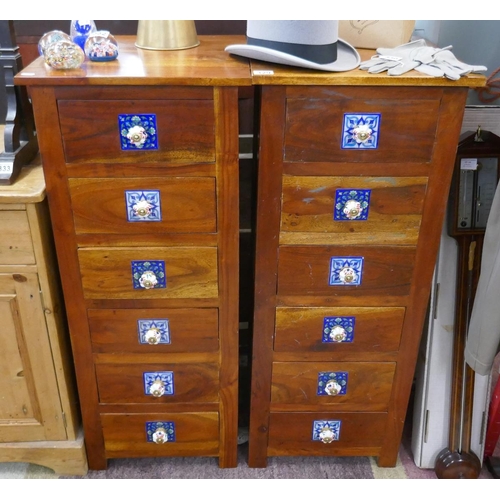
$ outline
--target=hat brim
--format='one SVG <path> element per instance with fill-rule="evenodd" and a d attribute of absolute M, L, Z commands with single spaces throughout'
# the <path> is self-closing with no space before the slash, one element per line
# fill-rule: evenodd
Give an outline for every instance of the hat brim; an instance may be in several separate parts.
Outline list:
<path fill-rule="evenodd" d="M 240 44 L 230 45 L 225 48 L 225 51 L 235 55 L 278 64 L 283 64 L 324 71 L 337 72 L 349 71 L 357 68 L 361 62 L 359 54 L 355 48 L 343 40 L 338 38 L 337 51 L 337 61 L 326 64 L 320 64 L 304 59 L 279 51 L 259 46 L 248 44 Z"/>

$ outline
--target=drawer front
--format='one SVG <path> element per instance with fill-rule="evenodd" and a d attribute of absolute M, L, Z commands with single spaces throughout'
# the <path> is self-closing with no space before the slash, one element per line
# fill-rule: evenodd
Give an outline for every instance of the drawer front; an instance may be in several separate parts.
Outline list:
<path fill-rule="evenodd" d="M 364 307 L 354 308 L 342 307 L 330 308 L 278 307 L 276 311 L 276 325 L 274 345 L 274 350 L 282 352 L 326 352 L 333 353 L 396 352 L 399 347 L 402 326 L 405 312 L 404 308 L 376 308 Z"/>
<path fill-rule="evenodd" d="M 143 101 L 139 99 L 134 101 L 108 100 L 58 100 L 60 124 L 66 161 L 70 163 L 98 162 L 129 163 L 179 161 L 215 162 L 215 132 L 214 105 L 212 100 L 192 99 L 164 100 L 151 100 Z"/>
<path fill-rule="evenodd" d="M 390 398 L 396 363 L 382 362 L 275 362 L 273 364 L 271 398 L 271 408 L 283 410 L 283 405 L 289 405 L 290 409 L 307 411 L 308 407 L 312 409 L 318 406 L 328 406 L 345 411 L 386 411 Z"/>
<path fill-rule="evenodd" d="M 178 248 L 139 248 L 82 249 L 78 251 L 83 288 L 85 298 L 102 299 L 120 299 L 183 298 L 215 298 L 218 294 L 217 269 L 217 249 L 212 247 Z"/>
<path fill-rule="evenodd" d="M 397 242 L 401 244 L 416 244 L 420 225 L 427 178 L 396 177 L 386 178 L 283 176 L 283 185 L 281 221 L 281 230 L 294 233 L 301 232 L 307 233 L 304 237 L 311 244 L 324 244 L 326 239 L 333 244 L 352 243 L 384 244 L 388 242 Z M 285 242 L 291 240 L 291 236 L 287 235 Z"/>
<path fill-rule="evenodd" d="M 88 311 L 89 324 L 93 348 L 94 352 L 126 352 L 149 353 L 187 352 L 210 352 L 217 351 L 219 346 L 218 337 L 218 309 L 93 309 Z"/>
<path fill-rule="evenodd" d="M 415 259 L 415 247 L 373 246 L 281 246 L 279 250 L 278 265 L 278 296 L 290 295 L 311 296 L 317 295 L 337 297 L 360 298 L 372 296 L 374 301 L 383 304 L 388 297 L 405 297 L 409 294 Z"/>
<path fill-rule="evenodd" d="M 96 373 L 100 403 L 150 403 L 157 404 L 190 402 L 195 403 L 218 402 L 219 371 L 216 364 L 202 363 L 193 364 L 187 363 L 131 364 L 114 364 L 96 364 Z"/>
<path fill-rule="evenodd" d="M 143 414 L 101 414 L 101 420 L 107 457 L 149 457 L 172 456 L 217 456 L 219 448 L 219 421 L 218 414 L 214 412 L 204 412 L 202 413 L 165 413 Z"/>
<path fill-rule="evenodd" d="M 36 264 L 27 213 L 25 211 L 0 210 L 0 265 Z"/>
<path fill-rule="evenodd" d="M 216 232 L 216 187 L 214 178 L 181 178 L 171 177 L 167 178 L 114 179 L 109 178 L 89 179 L 69 179 L 69 185 L 76 233 L 109 233 L 116 234 L 161 233 L 171 232 L 176 233 Z"/>
<path fill-rule="evenodd" d="M 289 97 L 286 102 L 284 160 L 291 162 L 396 162 L 406 163 L 430 161 L 433 153 L 440 103 L 441 94 L 433 91 L 428 92 L 428 98 L 417 98 L 411 95 L 411 89 L 395 89 L 391 96 L 385 89 L 367 87 L 362 89 L 362 94 L 359 89 L 338 88 L 333 90 L 319 88 L 312 92 L 309 98 Z"/>
<path fill-rule="evenodd" d="M 270 414 L 269 427 L 268 456 L 302 455 L 316 455 L 320 456 L 335 455 L 351 456 L 368 455 L 377 455 L 385 435 L 387 417 L 386 413 L 286 413 L 274 412 Z"/>

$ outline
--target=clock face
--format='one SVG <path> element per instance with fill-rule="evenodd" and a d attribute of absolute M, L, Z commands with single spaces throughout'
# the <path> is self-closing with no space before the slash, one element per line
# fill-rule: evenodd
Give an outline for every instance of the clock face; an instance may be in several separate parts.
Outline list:
<path fill-rule="evenodd" d="M 476 231 L 485 229 L 492 203 L 498 181 L 498 157 L 476 157 L 460 157 L 458 163 L 459 171 L 457 177 L 458 182 L 455 187 L 456 207 L 456 215 L 452 225 L 459 231 L 463 231 L 472 230 Z"/>

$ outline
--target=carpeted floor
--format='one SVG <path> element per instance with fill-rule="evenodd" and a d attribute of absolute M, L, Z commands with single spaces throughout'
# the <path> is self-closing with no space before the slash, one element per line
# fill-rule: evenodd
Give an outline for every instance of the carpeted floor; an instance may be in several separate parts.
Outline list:
<path fill-rule="evenodd" d="M 374 458 L 364 457 L 277 457 L 269 459 L 267 469 L 251 469 L 246 464 L 247 444 L 239 445 L 239 466 L 233 469 L 220 469 L 216 458 L 175 458 L 153 459 L 109 459 L 107 471 L 90 471 L 82 479 L 436 479 L 434 471 L 417 468 L 412 458 L 409 437 L 405 436 L 401 446 L 397 465 L 393 468 L 379 468 Z M 59 476 L 49 469 L 31 464 L 2 463 L 0 467 L 0 479 L 79 479 L 83 477 L 69 476 Z M 494 479 L 484 465 L 479 479 Z"/>

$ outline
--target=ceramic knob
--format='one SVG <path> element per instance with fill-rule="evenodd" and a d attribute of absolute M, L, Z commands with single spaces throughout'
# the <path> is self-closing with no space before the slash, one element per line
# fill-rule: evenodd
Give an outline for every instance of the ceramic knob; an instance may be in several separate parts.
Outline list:
<path fill-rule="evenodd" d="M 346 267 L 341 270 L 339 274 L 339 278 L 342 282 L 346 283 L 350 283 L 354 281 L 356 277 L 356 273 L 354 269 L 349 267 Z"/>
<path fill-rule="evenodd" d="M 334 441 L 334 433 L 330 428 L 326 427 L 324 427 L 319 434 L 320 439 L 323 443 L 328 444 Z"/>
<path fill-rule="evenodd" d="M 150 344 L 157 344 L 161 341 L 161 336 L 160 331 L 156 328 L 151 328 L 146 331 L 144 335 L 144 339 Z"/>
<path fill-rule="evenodd" d="M 331 331 L 329 335 L 330 339 L 334 341 L 335 342 L 340 342 L 344 341 L 347 335 L 345 330 L 343 327 L 339 326 L 335 326 Z"/>
<path fill-rule="evenodd" d="M 168 441 L 168 437 L 167 433 L 164 428 L 160 427 L 153 433 L 152 438 L 154 443 L 159 444 L 163 444 L 167 442 Z"/>
<path fill-rule="evenodd" d="M 154 272 L 150 271 L 145 271 L 141 276 L 139 279 L 139 282 L 142 287 L 148 289 L 154 288 L 155 286 L 158 282 L 157 278 Z"/>
<path fill-rule="evenodd" d="M 343 211 L 345 215 L 348 219 L 355 219 L 360 216 L 363 209 L 362 208 L 361 203 L 355 200 L 348 200 L 345 204 Z"/>
<path fill-rule="evenodd" d="M 144 200 L 142 200 L 133 205 L 133 210 L 135 215 L 140 217 L 144 217 L 145 218 L 149 216 L 153 207 L 148 201 Z"/>
<path fill-rule="evenodd" d="M 160 397 L 164 395 L 165 391 L 165 386 L 164 382 L 160 380 L 156 380 L 150 387 L 149 390 L 150 394 L 155 397 Z"/>
<path fill-rule="evenodd" d="M 371 128 L 367 125 L 360 125 L 353 130 L 354 137 L 357 142 L 365 142 L 371 137 L 372 133 L 372 132 Z"/>
<path fill-rule="evenodd" d="M 341 387 L 336 380 L 330 380 L 326 383 L 325 387 L 325 391 L 328 395 L 333 396 L 338 395 L 342 388 Z"/>
<path fill-rule="evenodd" d="M 130 143 L 138 147 L 143 145 L 147 138 L 147 134 L 144 128 L 137 125 L 132 127 L 128 130 L 127 137 Z"/>

